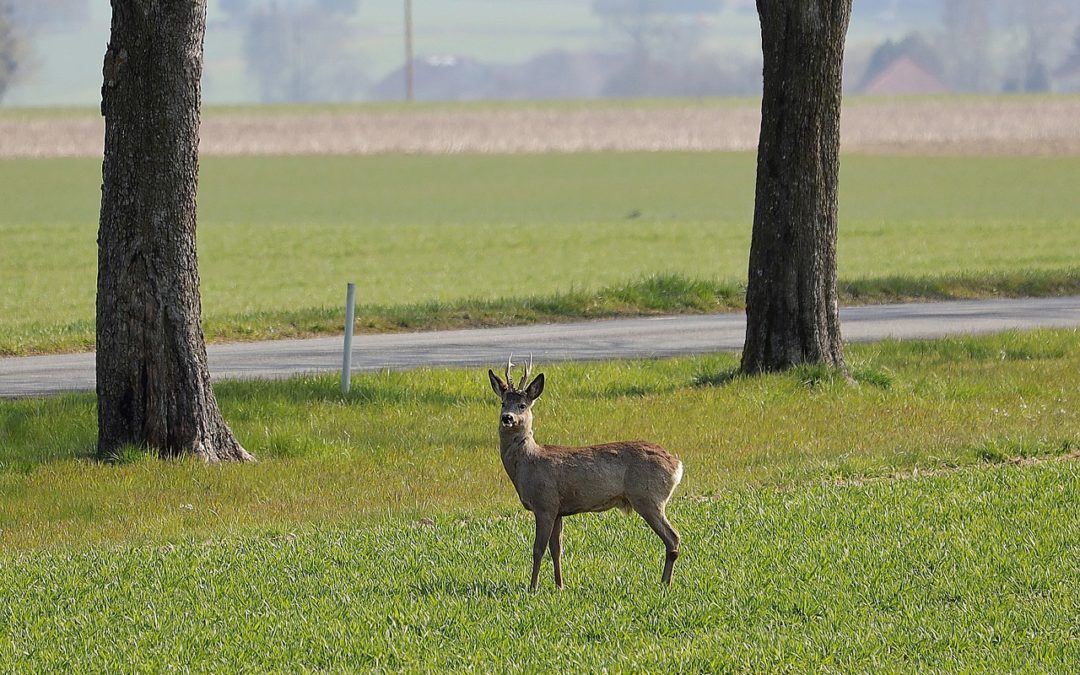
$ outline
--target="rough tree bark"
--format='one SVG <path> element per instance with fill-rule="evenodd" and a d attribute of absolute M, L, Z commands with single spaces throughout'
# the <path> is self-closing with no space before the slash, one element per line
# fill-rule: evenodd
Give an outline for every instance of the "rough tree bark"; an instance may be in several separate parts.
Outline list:
<path fill-rule="evenodd" d="M 764 61 L 762 115 L 758 152 L 755 205 L 746 303 L 747 329 L 741 365 L 744 374 L 781 370 L 801 363 L 820 363 L 845 370 L 839 322 L 836 275 L 837 198 L 841 79 L 844 42 L 853 0 L 758 0 Z"/>
<path fill-rule="evenodd" d="M 111 37 L 104 60 L 102 102 L 105 129 L 96 316 L 97 345 L 98 451 L 105 458 L 125 444 L 149 446 L 165 457 L 191 453 L 209 462 L 253 459 L 236 440 L 221 414 L 211 386 L 202 327 L 196 251 L 196 200 L 201 74 L 207 0 L 112 0 Z"/>

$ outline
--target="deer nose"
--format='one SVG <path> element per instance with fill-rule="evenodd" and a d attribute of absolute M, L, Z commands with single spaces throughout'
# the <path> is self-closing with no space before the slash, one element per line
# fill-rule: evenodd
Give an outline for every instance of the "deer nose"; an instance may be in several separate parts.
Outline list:
<path fill-rule="evenodd" d="M 508 426 L 512 424 L 514 420 L 513 416 L 510 414 L 503 414 L 501 417 L 501 423 Z"/>

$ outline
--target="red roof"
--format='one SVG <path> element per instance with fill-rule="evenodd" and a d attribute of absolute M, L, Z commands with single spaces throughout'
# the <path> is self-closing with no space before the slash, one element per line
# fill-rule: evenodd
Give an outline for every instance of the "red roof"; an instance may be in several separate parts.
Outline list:
<path fill-rule="evenodd" d="M 948 93 L 948 87 L 937 77 L 920 66 L 907 56 L 901 56 L 884 68 L 863 87 L 861 93 L 883 95 L 926 94 Z"/>

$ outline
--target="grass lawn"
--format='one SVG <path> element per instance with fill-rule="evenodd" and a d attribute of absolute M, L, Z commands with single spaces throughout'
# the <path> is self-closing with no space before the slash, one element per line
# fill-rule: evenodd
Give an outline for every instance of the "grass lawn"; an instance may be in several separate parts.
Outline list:
<path fill-rule="evenodd" d="M 440 369 L 355 376 L 352 393 L 343 399 L 334 376 L 315 376 L 280 382 L 231 382 L 215 387 L 226 418 L 243 444 L 262 461 L 253 466 L 213 468 L 124 457 L 119 466 L 91 462 L 97 428 L 93 394 L 0 401 L 0 550 L 148 538 L 203 536 L 225 526 L 248 527 L 406 513 L 518 506 L 495 457 L 497 407 L 482 371 Z M 683 494 L 712 495 L 740 486 L 792 485 L 817 480 L 881 475 L 910 469 L 962 465 L 1017 456 L 1054 456 L 1075 450 L 1080 430 L 1080 331 L 1044 331 L 976 338 L 850 346 L 849 359 L 861 387 L 849 387 L 814 369 L 752 379 L 730 379 L 737 357 L 729 354 L 692 358 L 544 366 L 549 385 L 537 413 L 537 438 L 552 443 L 589 443 L 622 438 L 648 438 L 675 450 L 688 465 Z M 216 515 L 206 519 L 176 508 L 181 504 L 196 504 Z"/>
<path fill-rule="evenodd" d="M 436 517 L 423 523 L 398 519 L 359 529 L 316 525 L 155 546 L 93 547 L 31 555 L 0 556 L 0 591 L 6 602 L 0 617 L 0 668 L 27 671 L 71 669 L 106 671 L 189 669 L 199 671 L 403 670 L 712 672 L 762 670 L 1068 672 L 1080 658 L 1080 548 L 1080 467 L 1072 462 L 1040 466 L 971 469 L 931 478 L 848 487 L 809 485 L 788 491 L 736 490 L 710 501 L 679 501 L 671 512 L 686 541 L 671 591 L 658 585 L 661 550 L 640 521 L 611 514 L 567 521 L 566 591 L 555 592 L 548 577 L 535 597 L 525 591 L 529 523 L 525 517 Z"/>
<path fill-rule="evenodd" d="M 688 467 L 670 512 L 685 541 L 671 591 L 659 588 L 662 547 L 641 521 L 615 514 L 577 516 L 567 521 L 566 592 L 554 592 L 547 562 L 539 595 L 526 593 L 532 527 L 496 457 L 496 405 L 481 370 L 435 370 L 356 376 L 352 395 L 342 399 L 331 376 L 276 382 L 224 383 L 216 388 L 227 419 L 260 463 L 244 467 L 153 461 L 132 450 L 111 466 L 91 461 L 96 415 L 90 394 L 0 403 L 0 670 L 322 669 L 645 670 L 1068 670 L 1080 656 L 1080 511 L 1080 466 L 1072 458 L 1080 444 L 1080 331 L 1040 331 L 983 337 L 851 346 L 848 354 L 860 386 L 853 388 L 814 368 L 752 379 L 731 378 L 733 355 L 543 367 L 549 386 L 535 413 L 540 441 L 571 443 L 643 436 L 677 451 Z"/>
<path fill-rule="evenodd" d="M 345 281 L 358 282 L 361 329 L 378 330 L 508 322 L 655 311 L 712 311 L 739 306 L 745 272 L 753 202 L 754 157 L 750 154 L 696 153 L 602 154 L 573 155 L 205 158 L 200 187 L 200 260 L 205 318 L 210 339 L 246 339 L 340 331 Z M 851 301 L 898 297 L 1080 292 L 1080 158 L 847 156 L 843 161 L 839 265 Z M 7 189 L 0 211 L 0 273 L 6 291 L 0 299 L 0 355 L 88 348 L 92 345 L 100 161 L 83 159 L 0 160 L 0 181 Z M 673 301 L 668 287 L 642 301 L 635 299 L 655 276 L 691 290 Z M 519 310 L 531 296 L 543 311 Z"/>

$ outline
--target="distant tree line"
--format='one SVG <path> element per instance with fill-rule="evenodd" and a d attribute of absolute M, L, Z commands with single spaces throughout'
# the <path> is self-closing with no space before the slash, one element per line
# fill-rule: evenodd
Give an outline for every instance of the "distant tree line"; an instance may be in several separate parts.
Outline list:
<path fill-rule="evenodd" d="M 589 0 L 591 12 L 608 26 L 610 39 L 590 52 L 568 53 L 549 52 L 536 64 L 469 64 L 473 72 L 450 77 L 449 69 L 432 75 L 446 80 L 429 95 L 456 98 L 504 97 L 515 98 L 542 97 L 563 92 L 576 96 L 670 96 L 755 95 L 761 91 L 761 56 L 725 49 L 715 38 L 715 26 L 734 6 L 750 11 L 754 3 L 743 0 Z M 848 85 L 856 89 L 900 56 L 906 56 L 956 92 L 1080 90 L 1080 0 L 866 0 L 855 4 L 864 17 L 892 15 L 909 24 L 917 20 L 925 27 L 903 38 L 886 40 L 867 58 L 852 60 L 864 74 L 848 78 Z M 218 0 L 218 13 L 241 37 L 246 69 L 258 99 L 264 102 L 336 101 L 397 96 L 404 88 L 385 82 L 372 86 L 365 74 L 363 44 L 358 21 L 359 0 Z M 33 34 L 44 27 L 81 21 L 88 16 L 90 0 L 0 0 L 0 101 L 13 84 L 33 74 Z M 593 61 L 588 84 L 561 84 L 574 78 L 576 57 Z M 600 85 L 594 82 L 597 71 L 603 75 Z M 488 78 L 473 88 L 466 85 Z"/>
<path fill-rule="evenodd" d="M 722 0 L 592 0 L 593 13 L 605 21 L 620 37 L 624 65 L 610 77 L 601 94 L 608 96 L 692 96 L 753 94 L 761 90 L 761 60 L 755 57 L 723 57 L 708 49 L 706 42 L 712 16 L 721 11 L 725 4 Z"/>
<path fill-rule="evenodd" d="M 255 80 L 262 102 L 305 102 L 350 100 L 361 98 L 368 84 L 357 47 L 359 42 L 355 29 L 348 20 L 359 9 L 359 0 L 222 0 L 221 6 L 232 23 L 242 27 L 244 35 L 243 49 L 248 73 Z"/>

